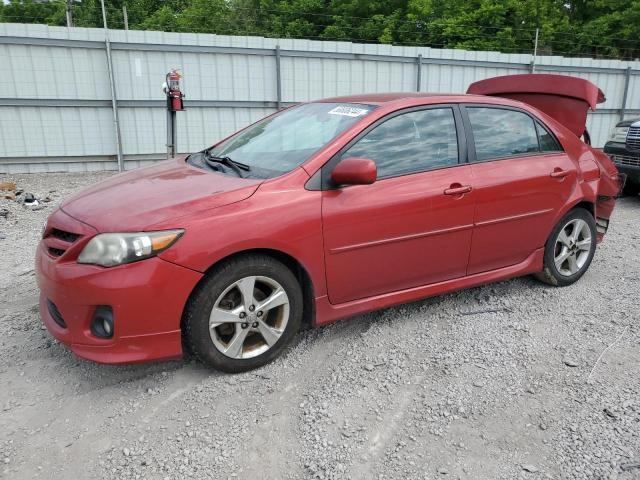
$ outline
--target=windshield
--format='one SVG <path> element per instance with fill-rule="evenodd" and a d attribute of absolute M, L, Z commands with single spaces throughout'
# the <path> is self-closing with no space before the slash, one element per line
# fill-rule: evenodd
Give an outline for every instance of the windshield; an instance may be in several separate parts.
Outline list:
<path fill-rule="evenodd" d="M 311 103 L 293 107 L 260 121 L 209 150 L 208 157 L 227 158 L 250 167 L 245 177 L 262 178 L 271 178 L 290 171 L 300 165 L 345 130 L 371 112 L 376 106 L 346 103 Z M 211 167 L 227 173 L 229 169 L 223 166 L 217 168 Z M 206 163 L 198 161 L 197 165 L 206 168 Z"/>

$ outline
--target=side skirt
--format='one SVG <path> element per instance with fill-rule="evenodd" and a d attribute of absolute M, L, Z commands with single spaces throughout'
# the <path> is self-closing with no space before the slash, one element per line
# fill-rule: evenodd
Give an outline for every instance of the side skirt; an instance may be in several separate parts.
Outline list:
<path fill-rule="evenodd" d="M 327 324 L 343 318 L 421 299 L 485 284 L 504 280 L 541 271 L 543 267 L 544 248 L 539 248 L 523 261 L 517 264 L 499 269 L 418 287 L 383 294 L 334 305 L 330 303 L 328 297 L 324 296 L 316 298 L 316 316 L 314 325 L 319 326 Z"/>

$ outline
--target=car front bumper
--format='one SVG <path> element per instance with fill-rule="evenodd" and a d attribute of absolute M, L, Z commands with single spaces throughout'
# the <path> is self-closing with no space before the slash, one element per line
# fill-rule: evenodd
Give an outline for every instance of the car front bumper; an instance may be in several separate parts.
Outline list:
<path fill-rule="evenodd" d="M 627 181 L 637 184 L 640 183 L 640 151 L 634 150 L 629 150 L 624 143 L 611 142 L 607 142 L 603 150 L 608 155 L 609 155 L 620 173 L 624 173 L 627 177 Z"/>
<path fill-rule="evenodd" d="M 36 276 L 40 291 L 40 315 L 46 327 L 53 336 L 66 345 L 79 357 L 101 363 L 115 364 L 136 363 L 154 360 L 177 358 L 182 355 L 180 322 L 185 304 L 192 290 L 201 278 L 202 274 L 155 257 L 137 262 L 110 268 L 79 264 L 73 258 L 78 252 L 71 248 L 60 256 L 51 255 L 50 245 L 45 238 L 39 245 L 36 255 Z M 99 305 L 111 307 L 113 315 L 113 337 L 101 338 L 92 332 L 91 325 Z M 59 225 L 62 219 L 64 231 L 74 231 L 74 220 L 58 210 L 48 222 Z M 77 225 L 75 231 L 82 230 L 82 225 Z"/>

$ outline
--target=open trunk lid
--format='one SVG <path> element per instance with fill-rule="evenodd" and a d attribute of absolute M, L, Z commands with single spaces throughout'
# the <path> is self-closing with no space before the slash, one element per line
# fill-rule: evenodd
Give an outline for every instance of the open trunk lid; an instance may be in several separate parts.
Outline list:
<path fill-rule="evenodd" d="M 520 74 L 495 77 L 475 82 L 469 86 L 467 93 L 472 94 L 494 96 L 507 98 L 523 102 L 533 106 L 555 119 L 580 137 L 585 133 L 587 113 L 589 109 L 596 111 L 596 105 L 605 101 L 605 95 L 599 88 L 590 81 L 580 78 L 562 75 L 546 74 Z"/>

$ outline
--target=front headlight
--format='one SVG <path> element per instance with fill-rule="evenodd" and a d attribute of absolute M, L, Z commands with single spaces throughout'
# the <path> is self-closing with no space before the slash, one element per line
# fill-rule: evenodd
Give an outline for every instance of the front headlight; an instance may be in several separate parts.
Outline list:
<path fill-rule="evenodd" d="M 616 142 L 624 143 L 626 140 L 627 134 L 629 130 L 629 127 L 615 127 L 612 133 L 610 140 Z"/>
<path fill-rule="evenodd" d="M 93 264 L 108 267 L 133 262 L 154 256 L 165 250 L 175 243 L 185 231 L 183 230 L 170 230 L 166 231 L 129 233 L 108 233 L 98 234 L 89 241 L 80 254 L 77 261 L 84 264 Z"/>

